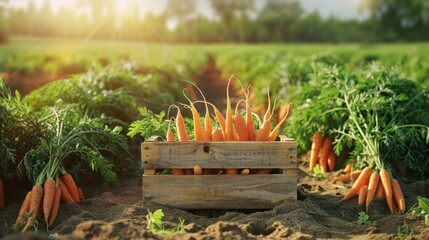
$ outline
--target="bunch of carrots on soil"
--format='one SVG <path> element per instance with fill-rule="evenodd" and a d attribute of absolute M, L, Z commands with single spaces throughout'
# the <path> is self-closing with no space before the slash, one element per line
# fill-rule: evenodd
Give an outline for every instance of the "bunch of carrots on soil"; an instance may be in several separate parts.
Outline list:
<path fill-rule="evenodd" d="M 367 167 L 358 170 L 352 171 L 353 165 L 353 161 L 347 164 L 343 171 L 345 174 L 329 179 L 335 182 L 339 181 L 343 182 L 352 180 L 356 181 L 343 198 L 342 201 L 349 200 L 358 194 L 358 205 L 365 206 L 366 212 L 368 212 L 370 204 L 374 199 L 385 197 L 389 208 L 390 212 L 394 214 L 405 212 L 405 199 L 398 181 L 392 177 L 390 173 L 381 163 L 378 158 L 375 165 L 381 167 Z M 334 171 L 335 161 L 335 155 L 333 151 L 332 141 L 328 136 L 322 137 L 321 131 L 316 131 L 312 137 L 312 145 L 310 153 L 309 166 L 309 170 L 312 171 L 316 164 L 319 164 L 322 172 L 325 173 L 328 171 Z"/>
<path fill-rule="evenodd" d="M 364 206 L 365 206 L 367 212 L 372 201 L 376 198 L 385 198 L 387 202 L 390 212 L 394 214 L 405 212 L 405 199 L 398 181 L 392 177 L 387 169 L 383 168 L 379 171 L 372 170 L 370 167 L 365 167 L 364 169 L 351 172 L 351 171 L 341 176 L 330 179 L 333 181 L 346 181 L 352 178 L 356 180 L 351 188 L 343 198 L 342 201 L 348 200 L 357 195 L 358 195 L 358 204 Z"/>
<path fill-rule="evenodd" d="M 229 94 L 229 88 L 231 81 L 231 77 L 228 82 L 227 89 L 225 118 L 216 106 L 205 99 L 204 95 L 198 87 L 192 83 L 199 91 L 203 97 L 203 101 L 192 102 L 188 97 L 189 105 L 184 106 L 190 109 L 192 114 L 194 141 L 275 141 L 279 134 L 282 125 L 287 118 L 290 112 L 290 103 L 283 107 L 283 114 L 273 129 L 272 126 L 272 120 L 274 108 L 271 108 L 271 102 L 268 94 L 268 106 L 259 129 L 255 129 L 255 125 L 253 121 L 253 117 L 254 113 L 249 102 L 249 87 L 247 92 L 242 88 L 246 99 L 240 99 L 235 106 L 235 111 L 233 111 Z M 177 138 L 176 138 L 170 125 L 172 121 L 170 121 L 166 135 L 166 140 L 170 142 L 179 141 L 191 141 L 185 125 L 185 121 L 180 109 L 177 105 L 172 105 L 171 107 L 177 108 L 177 114 L 174 120 L 176 127 Z M 218 174 L 223 173 L 223 170 L 203 169 L 198 165 L 191 169 L 172 169 L 172 175 L 205 174 Z M 194 103 L 205 103 L 205 108 L 204 125 L 200 119 L 200 115 L 195 107 Z M 269 173 L 271 169 L 263 169 L 255 170 L 244 169 L 239 173 L 243 174 L 256 173 L 260 174 L 265 173 Z M 219 127 L 213 127 L 209 106 L 213 109 Z M 225 174 L 238 174 L 238 169 L 225 169 Z M 241 103 L 245 104 L 244 116 L 238 109 Z"/>
<path fill-rule="evenodd" d="M 336 156 L 334 152 L 331 138 L 328 136 L 322 136 L 322 133 L 320 131 L 316 131 L 313 135 L 311 141 L 312 139 L 312 144 L 311 148 L 309 166 L 309 171 L 312 172 L 315 166 L 319 163 L 320 169 L 323 173 L 334 171 L 335 166 L 336 162 Z"/>
<path fill-rule="evenodd" d="M 57 216 L 61 202 L 66 203 L 73 203 L 81 201 L 84 198 L 82 190 L 77 186 L 72 176 L 68 173 L 59 165 L 59 161 L 55 160 L 50 160 L 40 174 L 39 174 L 31 191 L 27 193 L 19 212 L 15 225 L 14 224 L 15 229 L 22 231 L 27 231 L 37 222 L 38 218 L 44 219 L 47 229 L 53 224 Z"/>

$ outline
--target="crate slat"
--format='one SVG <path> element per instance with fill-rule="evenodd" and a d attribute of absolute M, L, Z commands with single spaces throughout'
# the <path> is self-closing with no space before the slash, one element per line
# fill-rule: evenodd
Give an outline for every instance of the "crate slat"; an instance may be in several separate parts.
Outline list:
<path fill-rule="evenodd" d="M 262 142 L 196 142 L 192 141 L 186 142 L 146 142 L 142 143 L 142 168 L 154 168 L 158 169 L 167 168 L 191 168 L 198 163 L 204 168 L 296 168 L 297 160 L 296 141 L 290 141 Z"/>
<path fill-rule="evenodd" d="M 143 175 L 143 199 L 146 201 L 152 201 L 162 205 L 176 208 L 191 209 L 267 209 L 272 208 L 280 202 L 288 198 L 297 199 L 297 193 L 296 189 L 297 179 L 297 173 L 294 171 L 287 174 L 251 175 L 185 175 L 181 176 L 161 175 Z"/>

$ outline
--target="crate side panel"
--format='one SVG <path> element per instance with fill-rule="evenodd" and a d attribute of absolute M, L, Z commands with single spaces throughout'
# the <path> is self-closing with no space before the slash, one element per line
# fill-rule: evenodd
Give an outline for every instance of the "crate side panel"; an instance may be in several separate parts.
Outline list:
<path fill-rule="evenodd" d="M 267 209 L 272 208 L 281 201 L 292 198 L 297 200 L 297 193 L 296 189 L 297 175 L 296 171 L 286 174 L 252 175 L 222 175 L 184 176 L 154 175 L 156 176 L 143 175 L 143 200 L 149 201 L 175 208 L 192 209 Z"/>
<path fill-rule="evenodd" d="M 296 168 L 297 164 L 297 150 L 295 141 L 257 142 L 190 142 L 144 142 L 141 147 L 142 153 L 142 168 L 191 168 L 198 163 L 204 168 Z"/>

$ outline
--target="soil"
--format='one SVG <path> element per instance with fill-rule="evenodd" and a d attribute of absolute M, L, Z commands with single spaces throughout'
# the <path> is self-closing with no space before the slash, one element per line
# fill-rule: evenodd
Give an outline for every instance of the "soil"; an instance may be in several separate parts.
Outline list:
<path fill-rule="evenodd" d="M 308 169 L 308 155 L 299 156 L 297 188 L 297 199 L 286 199 L 272 209 L 256 211 L 242 210 L 216 210 L 192 211 L 161 206 L 150 202 L 144 203 L 141 196 L 142 180 L 140 175 L 121 177 L 119 184 L 104 189 L 99 186 L 84 186 L 85 200 L 74 204 L 61 204 L 59 214 L 53 226 L 48 231 L 42 223 L 39 227 L 39 235 L 33 232 L 17 233 L 13 231 L 12 226 L 15 221 L 25 192 L 20 189 L 9 189 L 22 197 L 8 203 L 5 209 L 0 210 L 0 237 L 7 239 L 47 239 L 49 235 L 62 239 L 406 239 L 429 239 L 429 229 L 424 223 L 424 219 L 418 219 L 406 214 L 391 215 L 384 199 L 375 200 L 371 205 L 368 213 L 371 223 L 362 226 L 356 223 L 359 213 L 365 209 L 357 204 L 357 196 L 345 202 L 340 201 L 345 192 L 351 187 L 352 183 L 332 183 L 328 178 L 339 174 L 340 171 L 329 173 L 325 179 L 319 179 L 309 175 Z M 168 228 L 176 226 L 180 218 L 184 220 L 185 232 L 174 235 L 157 235 L 147 230 L 147 212 L 162 209 L 165 215 L 163 220 Z M 429 183 L 421 181 L 406 182 L 400 181 L 406 200 L 407 211 L 415 205 L 417 196 L 428 197 Z M 213 66 L 207 69 L 214 77 L 208 77 L 200 81 L 197 85 L 207 84 L 211 81 L 220 81 L 221 75 Z M 225 92 L 225 80 L 222 84 L 218 82 L 219 90 L 218 94 Z M 209 92 L 210 87 L 204 85 L 203 92 Z M 138 155 L 135 164 L 139 165 Z"/>

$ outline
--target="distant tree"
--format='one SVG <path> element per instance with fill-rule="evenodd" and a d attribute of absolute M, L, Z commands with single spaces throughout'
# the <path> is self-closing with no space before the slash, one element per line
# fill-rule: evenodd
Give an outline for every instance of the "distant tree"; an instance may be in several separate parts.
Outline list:
<path fill-rule="evenodd" d="M 193 16 L 195 14 L 196 6 L 196 1 L 194 0 L 179 0 L 181 1 L 173 0 L 169 0 L 166 5 L 164 12 L 167 16 L 169 18 L 175 19 L 181 23 L 183 23 Z"/>
<path fill-rule="evenodd" d="M 429 2 L 426 0 L 410 0 L 406 1 L 400 0 L 364 0 L 361 6 L 361 10 L 368 10 L 372 19 L 376 24 L 374 30 L 375 34 L 380 38 L 387 41 L 406 40 L 429 40 Z"/>
<path fill-rule="evenodd" d="M 214 11 L 220 18 L 225 27 L 229 34 L 232 34 L 232 30 L 231 26 L 234 18 L 239 18 L 239 24 L 238 29 L 240 41 L 244 43 L 244 37 L 245 35 L 244 30 L 244 26 L 241 21 L 246 18 L 249 12 L 255 9 L 254 2 L 253 0 L 211 0 L 210 3 Z"/>
<path fill-rule="evenodd" d="M 257 20 L 261 27 L 260 28 L 259 36 L 260 40 L 265 41 L 275 41 L 279 42 L 286 41 L 291 41 L 295 40 L 296 33 L 294 32 L 297 28 L 297 26 L 303 14 L 303 10 L 298 0 L 267 0 L 266 4 L 263 7 L 259 13 Z"/>

